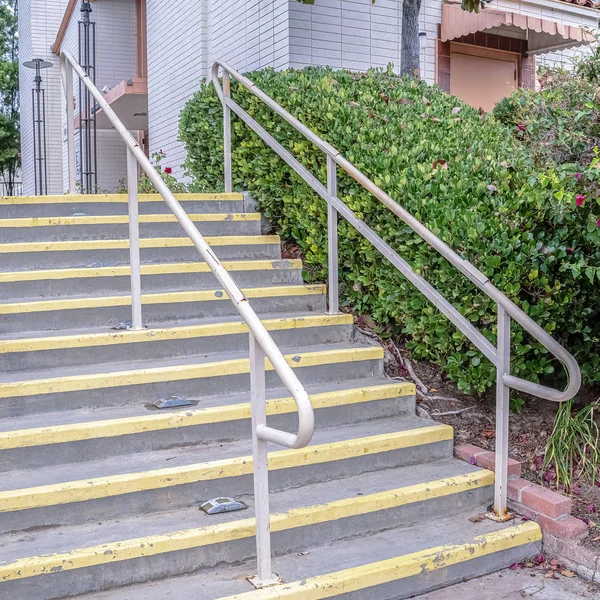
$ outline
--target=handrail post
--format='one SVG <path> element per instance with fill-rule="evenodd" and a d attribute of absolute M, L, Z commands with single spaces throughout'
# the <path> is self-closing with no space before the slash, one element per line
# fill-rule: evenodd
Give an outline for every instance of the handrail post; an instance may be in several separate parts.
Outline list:
<path fill-rule="evenodd" d="M 510 388 L 504 383 L 504 376 L 510 373 L 510 365 L 511 343 L 510 339 L 511 325 L 511 318 L 502 306 L 497 305 L 497 347 L 496 406 L 495 491 L 494 513 L 497 520 L 505 520 L 510 517 L 507 513 L 508 459 L 509 429 L 509 414 Z"/>
<path fill-rule="evenodd" d="M 64 89 L 65 101 L 67 148 L 68 184 L 68 194 L 75 194 L 77 190 L 76 185 L 75 141 L 75 133 L 73 117 L 73 69 L 70 63 L 63 57 L 61 60 L 61 71 Z"/>
<path fill-rule="evenodd" d="M 141 280 L 139 226 L 138 181 L 138 170 L 137 161 L 132 151 L 128 147 L 127 154 L 127 176 L 128 198 L 129 222 L 130 256 L 130 266 L 132 309 L 132 330 L 143 330 L 141 299 Z"/>
<path fill-rule="evenodd" d="M 328 272 L 329 276 L 328 295 L 329 299 L 328 304 L 328 310 L 329 314 L 337 314 L 339 311 L 339 289 L 338 272 L 339 268 L 338 245 L 338 215 L 337 211 L 329 201 L 328 206 Z M 333 197 L 337 196 L 337 164 L 331 156 L 327 155 L 327 185 L 329 197 Z"/>
<path fill-rule="evenodd" d="M 272 573 L 272 565 L 270 531 L 269 487 L 268 478 L 268 453 L 267 442 L 259 437 L 257 433 L 258 426 L 266 426 L 265 352 L 251 332 L 249 336 L 250 356 L 250 375 L 251 395 L 253 462 L 254 466 L 254 496 L 257 561 L 258 570 L 256 576 L 249 580 L 257 589 L 278 583 L 278 577 Z"/>
<path fill-rule="evenodd" d="M 228 72 L 224 70 L 223 77 L 223 92 L 224 96 L 223 109 L 224 146 L 224 178 L 225 192 L 232 192 L 232 158 L 231 154 L 232 150 L 231 145 L 231 111 L 226 101 L 230 98 L 230 76 Z"/>

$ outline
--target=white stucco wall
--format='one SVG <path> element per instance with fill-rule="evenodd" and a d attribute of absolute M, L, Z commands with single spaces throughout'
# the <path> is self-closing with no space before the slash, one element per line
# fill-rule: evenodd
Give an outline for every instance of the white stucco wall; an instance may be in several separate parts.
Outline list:
<path fill-rule="evenodd" d="M 136 15 L 135 0 L 99 0 L 92 5 L 91 21 L 96 22 L 96 62 L 97 66 L 96 85 L 100 90 L 106 86 L 110 88 L 122 81 L 134 77 L 136 73 Z M 126 179 L 126 149 L 119 135 L 113 130 L 99 130 L 97 132 L 98 184 L 99 191 L 114 191 L 118 186 L 120 181 Z M 62 48 L 70 51 L 77 59 L 78 55 L 78 23 L 80 19 L 80 12 L 77 8 L 72 17 L 65 35 Z M 63 162 L 65 166 L 63 177 L 63 190 L 68 190 L 67 154 L 66 144 L 64 141 L 62 147 Z M 74 101 L 78 104 L 79 88 L 78 77 L 74 76 Z M 63 101 L 63 108 L 60 135 L 63 136 L 66 120 Z M 79 155 L 78 136 L 76 131 L 76 154 Z"/>
<path fill-rule="evenodd" d="M 42 72 L 43 86 L 46 91 L 47 166 L 48 172 L 48 193 L 59 194 L 63 193 L 62 180 L 61 125 L 61 102 L 62 98 L 59 61 L 57 56 L 52 53 L 51 49 L 68 0 L 19 0 L 19 7 L 20 70 L 19 74 L 21 95 L 21 145 L 24 194 L 32 196 L 35 192 L 34 173 L 32 107 L 31 89 L 33 88 L 35 72 L 23 67 L 22 63 L 33 58 L 41 58 L 52 63 L 52 67 Z"/>

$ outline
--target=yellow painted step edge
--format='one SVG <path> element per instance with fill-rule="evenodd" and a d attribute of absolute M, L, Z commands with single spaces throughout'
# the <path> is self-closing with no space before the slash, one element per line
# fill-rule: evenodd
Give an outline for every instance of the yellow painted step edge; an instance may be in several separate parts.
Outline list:
<path fill-rule="evenodd" d="M 107 373 L 97 373 L 56 378 L 0 383 L 0 398 L 12 398 L 96 389 L 177 381 L 242 374 L 249 373 L 249 359 L 236 359 L 232 360 L 195 364 L 191 364 Z M 328 365 L 342 362 L 347 363 L 383 359 L 383 349 L 379 347 L 360 347 L 285 355 L 286 361 L 292 368 Z M 265 360 L 267 370 L 274 370 L 269 360 Z"/>
<path fill-rule="evenodd" d="M 0 228 L 20 228 L 89 225 L 116 225 L 121 224 L 125 225 L 129 223 L 129 215 L 106 215 L 100 216 L 36 217 L 25 217 L 0 219 Z M 193 222 L 225 222 L 260 221 L 261 217 L 259 213 L 199 213 L 187 215 Z M 176 215 L 168 214 L 139 215 L 139 223 L 177 223 Z"/>
<path fill-rule="evenodd" d="M 127 264 L 122 266 L 90 268 L 71 268 L 29 271 L 0 272 L 0 283 L 12 283 L 26 281 L 42 281 L 86 278 L 130 276 L 130 268 Z M 222 266 L 227 270 L 233 272 L 246 271 L 271 270 L 284 270 L 301 269 L 303 265 L 301 259 L 273 259 L 271 260 L 221 261 Z M 172 274 L 195 273 L 207 273 L 211 272 L 206 262 L 192 262 L 176 263 L 141 264 L 141 272 L 142 276 Z"/>
<path fill-rule="evenodd" d="M 537 523 L 530 521 L 476 537 L 470 542 L 461 544 L 438 546 L 398 557 L 303 580 L 235 595 L 219 600 L 323 600 L 408 578 L 466 562 L 525 545 L 541 541 L 542 537 L 541 530 Z"/>
<path fill-rule="evenodd" d="M 248 333 L 248 325 L 244 322 L 233 321 L 168 328 L 122 331 L 116 331 L 97 333 L 22 339 L 0 340 L 0 354 L 79 348 L 162 341 L 169 341 Z M 353 316 L 348 314 L 330 315 L 317 315 L 272 319 L 266 319 L 262 321 L 267 330 L 274 331 L 301 329 L 316 327 L 326 327 L 340 325 L 351 325 L 353 321 Z"/>
<path fill-rule="evenodd" d="M 89 195 L 59 195 L 37 196 L 7 197 L 3 197 L 0 205 L 27 205 L 50 204 L 71 204 L 94 203 L 128 203 L 128 198 L 127 194 L 91 194 Z M 199 193 L 197 194 L 176 194 L 175 198 L 179 201 L 242 201 L 244 196 L 240 193 Z M 165 202 L 160 194 L 139 194 L 139 202 Z"/>
<path fill-rule="evenodd" d="M 0 451 L 5 450 L 129 435 L 242 420 L 251 419 L 251 403 L 241 403 L 236 405 L 172 412 L 165 414 L 156 413 L 148 415 L 27 429 L 0 432 Z M 406 382 L 311 394 L 311 402 L 315 410 L 415 395 L 415 384 Z M 270 400 L 267 403 L 267 416 L 295 413 L 297 409 L 294 399 L 289 397 Z"/>
<path fill-rule="evenodd" d="M 226 478 L 250 475 L 253 471 L 253 456 L 245 456 L 189 465 L 103 477 L 0 492 L 0 513 L 4 513 L 65 504 L 81 502 L 139 492 Z M 410 430 L 311 446 L 302 449 L 277 451 L 269 453 L 269 470 L 278 470 L 319 464 L 377 454 L 408 448 L 453 440 L 453 428 L 445 425 L 434 425 Z"/>
<path fill-rule="evenodd" d="M 217 525 L 172 532 L 168 534 L 156 535 L 73 550 L 69 552 L 25 558 L 0 566 L 0 581 L 9 581 L 41 575 L 117 562 L 216 544 L 251 537 L 255 532 L 254 518 L 250 518 Z M 324 504 L 294 509 L 286 512 L 271 515 L 271 532 L 279 532 L 384 510 L 430 499 L 443 497 L 494 484 L 494 474 L 488 470 L 414 485 L 369 495 L 348 498 Z M 539 535 L 533 527 L 529 526 L 527 539 L 537 540 Z"/>
<path fill-rule="evenodd" d="M 0 315 L 4 315 L 69 310 L 124 306 L 131 306 L 131 295 L 124 296 L 72 298 L 0 304 Z M 142 305 L 230 300 L 223 290 L 198 290 L 190 291 L 143 294 L 141 298 Z M 314 285 L 287 285 L 253 288 L 247 288 L 242 291 L 247 298 L 272 298 L 319 295 L 325 294 L 326 286 L 319 284 Z"/>
<path fill-rule="evenodd" d="M 15 253 L 70 251 L 129 249 L 129 239 L 121 240 L 87 240 L 73 241 L 9 243 L 0 245 L 0 254 Z M 209 245 L 214 247 L 227 246 L 277 245 L 281 242 L 280 237 L 275 235 L 258 235 L 254 236 L 208 236 L 204 238 Z M 193 246 L 191 239 L 184 237 L 176 237 L 172 238 L 140 238 L 140 248 L 144 249 L 153 248 L 176 248 Z"/>

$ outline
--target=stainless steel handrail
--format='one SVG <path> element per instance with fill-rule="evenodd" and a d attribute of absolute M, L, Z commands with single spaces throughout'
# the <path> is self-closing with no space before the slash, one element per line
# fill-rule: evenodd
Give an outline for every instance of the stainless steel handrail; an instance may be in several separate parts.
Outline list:
<path fill-rule="evenodd" d="M 248 327 L 250 334 L 250 366 L 253 431 L 254 463 L 257 531 L 257 543 L 259 547 L 259 560 L 263 560 L 263 577 L 259 571 L 259 584 L 269 583 L 273 579 L 270 570 L 270 548 L 268 536 L 269 521 L 267 467 L 267 442 L 272 442 L 289 448 L 301 448 L 309 444 L 314 432 L 314 412 L 309 396 L 285 358 L 238 286 L 219 260 L 131 134 L 71 53 L 65 50 L 61 54 L 61 72 L 66 104 L 67 135 L 69 179 L 69 193 L 76 193 L 73 110 L 73 71 L 79 77 L 128 148 L 128 186 L 130 217 L 130 238 L 133 328 L 141 328 L 141 298 L 137 196 L 137 164 L 141 166 L 227 294 Z M 265 378 L 265 357 L 268 358 L 284 385 L 295 401 L 298 413 L 298 432 L 294 434 L 269 427 L 266 423 Z"/>
<path fill-rule="evenodd" d="M 495 511 L 498 518 L 503 518 L 507 511 L 507 478 L 509 391 L 513 389 L 556 402 L 570 400 L 581 386 L 581 374 L 578 364 L 572 355 L 490 282 L 486 276 L 467 260 L 461 257 L 352 164 L 335 148 L 317 135 L 256 86 L 251 80 L 241 74 L 227 63 L 219 60 L 214 63 L 212 70 L 212 80 L 224 110 L 225 172 L 225 190 L 232 190 L 230 112 L 234 113 L 243 121 L 301 177 L 328 205 L 330 312 L 336 312 L 338 299 L 337 246 L 337 214 L 341 215 L 366 238 L 458 328 L 497 368 L 496 498 Z M 338 166 L 378 199 L 427 243 L 436 250 L 491 299 L 496 303 L 498 314 L 498 338 L 496 347 L 436 290 L 405 261 L 372 229 L 355 215 L 337 196 L 337 170 Z M 231 98 L 230 85 L 231 76 L 309 140 L 327 156 L 327 186 L 324 185 L 269 133 Z M 510 335 L 511 317 L 557 358 L 567 368 L 568 382 L 565 390 L 559 390 L 510 375 Z M 223 88 L 219 79 L 219 70 L 223 69 Z"/>

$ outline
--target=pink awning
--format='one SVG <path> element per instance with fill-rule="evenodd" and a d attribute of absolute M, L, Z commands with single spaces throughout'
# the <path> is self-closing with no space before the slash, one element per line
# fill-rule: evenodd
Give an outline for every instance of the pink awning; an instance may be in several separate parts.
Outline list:
<path fill-rule="evenodd" d="M 444 3 L 443 8 L 441 30 L 441 41 L 447 41 L 452 40 L 481 31 L 503 26 L 514 27 L 529 32 L 528 41 L 528 54 L 538 54 L 555 50 L 588 44 L 594 41 L 594 36 L 580 27 L 572 26 L 545 19 L 487 8 L 482 9 L 479 13 L 472 13 L 462 10 L 459 4 L 451 3 Z"/>

